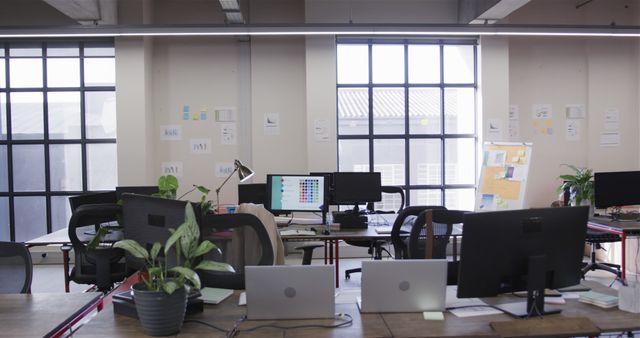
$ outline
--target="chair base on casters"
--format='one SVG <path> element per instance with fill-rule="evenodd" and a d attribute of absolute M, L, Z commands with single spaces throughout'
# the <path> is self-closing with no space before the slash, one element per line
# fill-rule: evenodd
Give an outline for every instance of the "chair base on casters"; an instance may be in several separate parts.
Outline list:
<path fill-rule="evenodd" d="M 598 242 L 592 242 L 591 245 L 591 255 L 590 253 L 591 258 L 590 262 L 586 263 L 582 270 L 582 278 L 584 279 L 587 272 L 594 271 L 598 269 L 607 271 L 616 275 L 616 279 L 621 281 L 624 285 L 626 283 L 622 279 L 621 270 L 621 266 L 617 264 L 607 263 L 600 263 L 596 261 L 596 251 L 598 246 Z"/>
<path fill-rule="evenodd" d="M 383 247 L 384 241 L 376 241 L 371 244 L 373 245 L 369 248 L 369 254 L 371 254 L 373 249 L 374 251 L 375 249 L 374 257 L 373 255 L 374 260 L 381 260 L 382 258 L 382 251 L 386 252 L 389 256 L 391 256 L 390 252 L 386 249 Z M 349 269 L 345 271 L 345 277 L 346 279 L 350 279 L 350 274 L 355 273 L 359 273 L 363 272 L 361 268 L 355 268 L 353 269 Z"/>

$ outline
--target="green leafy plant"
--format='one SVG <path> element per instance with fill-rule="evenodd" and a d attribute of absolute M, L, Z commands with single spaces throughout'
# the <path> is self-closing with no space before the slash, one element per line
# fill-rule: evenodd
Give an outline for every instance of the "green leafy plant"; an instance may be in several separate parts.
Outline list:
<path fill-rule="evenodd" d="M 179 197 L 177 197 L 177 189 L 179 188 L 179 184 L 178 180 L 175 176 L 171 175 L 165 175 L 159 177 L 158 182 L 158 193 L 153 194 L 153 196 L 159 197 L 167 199 L 177 199 L 179 200 L 195 190 L 197 190 L 202 193 L 202 195 L 199 202 L 201 211 L 203 215 L 208 214 L 212 209 L 212 201 L 208 199 L 208 195 L 211 190 L 201 185 L 196 185 L 194 184 L 192 189 L 183 194 Z"/>
<path fill-rule="evenodd" d="M 581 205 L 583 201 L 589 201 L 592 205 L 594 201 L 593 170 L 591 169 L 573 166 L 568 164 L 563 165 L 573 170 L 573 174 L 560 175 L 558 178 L 564 182 L 556 189 L 559 192 L 565 191 L 567 188 L 570 192 L 570 200 L 573 206 L 577 206 Z"/>
<path fill-rule="evenodd" d="M 185 221 L 176 229 L 170 229 L 171 234 L 163 247 L 159 242 L 155 242 L 149 251 L 135 241 L 131 240 L 122 240 L 115 243 L 114 247 L 123 249 L 136 257 L 144 260 L 148 273 L 148 277 L 142 279 L 148 290 L 153 291 L 161 291 L 170 294 L 187 284 L 196 289 L 201 287 L 200 280 L 195 270 L 228 271 L 233 273 L 234 269 L 230 265 L 208 260 L 200 260 L 199 258 L 212 250 L 221 251 L 216 245 L 207 240 L 199 242 L 200 232 L 191 203 L 187 203 L 185 209 Z M 176 263 L 174 267 L 168 268 L 166 261 L 162 258 L 158 257 L 161 250 L 163 250 L 166 258 L 173 247 L 176 255 Z"/>

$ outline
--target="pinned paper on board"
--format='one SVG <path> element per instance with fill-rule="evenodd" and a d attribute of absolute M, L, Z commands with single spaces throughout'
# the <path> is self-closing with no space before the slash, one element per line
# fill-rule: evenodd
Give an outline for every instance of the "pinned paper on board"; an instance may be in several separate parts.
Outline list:
<path fill-rule="evenodd" d="M 581 104 L 569 104 L 565 105 L 565 114 L 567 119 L 585 119 L 586 113 L 585 105 Z"/>
<path fill-rule="evenodd" d="M 510 105 L 509 108 L 509 120 L 519 120 L 519 106 L 517 105 Z"/>
<path fill-rule="evenodd" d="M 324 119 L 315 119 L 314 122 L 314 135 L 315 141 L 320 142 L 328 142 L 329 140 L 329 124 L 328 120 Z"/>
<path fill-rule="evenodd" d="M 232 163 L 224 162 L 220 162 L 215 164 L 215 176 L 221 178 L 225 177 L 229 177 L 233 172 L 234 168 L 234 164 Z"/>
<path fill-rule="evenodd" d="M 614 132 L 601 132 L 600 135 L 600 146 L 604 146 L 608 147 L 619 146 L 620 144 L 620 133 L 616 131 Z"/>
<path fill-rule="evenodd" d="M 565 137 L 567 141 L 579 141 L 580 139 L 580 125 L 579 121 L 573 120 L 566 120 L 566 124 Z"/>
<path fill-rule="evenodd" d="M 234 123 L 225 123 L 221 125 L 220 132 L 221 140 L 221 144 L 226 145 L 234 145 L 237 143 L 236 138 L 236 124 Z"/>
<path fill-rule="evenodd" d="M 189 105 L 185 105 L 183 106 L 182 115 L 182 120 L 189 120 L 190 118 L 190 109 Z"/>
<path fill-rule="evenodd" d="M 488 130 L 487 132 L 489 137 L 493 139 L 498 140 L 502 137 L 502 120 L 500 119 L 489 119 L 488 122 Z"/>
<path fill-rule="evenodd" d="M 279 113 L 265 113 L 264 116 L 264 134 L 267 135 L 278 135 L 280 134 L 280 130 Z"/>
<path fill-rule="evenodd" d="M 216 122 L 235 122 L 236 120 L 236 109 L 232 107 L 218 107 L 214 109 L 215 113 L 215 118 Z"/>
<path fill-rule="evenodd" d="M 534 133 L 534 134 L 539 135 L 553 135 L 553 121 L 550 119 L 538 119 L 532 121 L 532 125 Z"/>
<path fill-rule="evenodd" d="M 552 108 L 551 104 L 533 104 L 532 107 L 532 118 L 535 119 L 551 119 L 552 117 Z"/>
<path fill-rule="evenodd" d="M 177 177 L 181 177 L 183 174 L 183 163 L 181 162 L 162 162 L 161 165 L 161 175 L 172 175 Z"/>
<path fill-rule="evenodd" d="M 205 138 L 201 139 L 190 139 L 190 152 L 193 154 L 207 154 L 211 153 L 211 139 L 208 139 Z"/>
<path fill-rule="evenodd" d="M 611 108 L 606 110 L 604 115 L 605 123 L 608 122 L 619 122 L 619 110 L 615 108 Z"/>
<path fill-rule="evenodd" d="M 509 133 L 509 138 L 512 140 L 519 138 L 520 132 L 519 120 L 509 120 L 509 127 L 508 125 Z"/>
<path fill-rule="evenodd" d="M 162 125 L 164 126 L 160 126 L 160 136 L 161 140 L 169 140 L 173 141 L 182 139 L 182 130 L 180 125 Z"/>
<path fill-rule="evenodd" d="M 200 120 L 207 120 L 207 112 L 208 114 L 207 108 L 203 106 L 203 107 L 200 108 L 199 117 Z"/>

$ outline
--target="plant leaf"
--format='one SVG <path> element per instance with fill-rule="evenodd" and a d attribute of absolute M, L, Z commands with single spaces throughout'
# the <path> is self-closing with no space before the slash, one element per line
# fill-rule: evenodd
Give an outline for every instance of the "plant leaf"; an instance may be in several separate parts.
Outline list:
<path fill-rule="evenodd" d="M 152 247 L 150 251 L 150 257 L 152 261 L 155 261 L 162 247 L 160 243 L 159 242 L 155 242 Z"/>
<path fill-rule="evenodd" d="M 231 265 L 224 263 L 216 262 L 208 260 L 204 260 L 197 265 L 194 270 L 203 270 L 216 271 L 231 272 L 235 272 L 235 270 Z"/>
<path fill-rule="evenodd" d="M 136 242 L 132 240 L 127 239 L 121 240 L 117 242 L 112 246 L 115 248 L 120 248 L 130 253 L 135 257 L 147 260 L 149 259 L 149 254 L 146 249 Z"/>
<path fill-rule="evenodd" d="M 166 242 L 164 249 L 165 255 L 169 253 L 170 248 L 175 244 L 175 242 L 179 240 L 184 230 L 182 226 L 179 227 L 179 228 L 174 231 Z"/>
<path fill-rule="evenodd" d="M 197 186 L 197 189 L 202 193 L 206 195 L 207 195 L 210 191 L 211 190 L 203 186 Z"/>
<path fill-rule="evenodd" d="M 193 257 L 196 257 L 201 256 L 211 251 L 211 250 L 218 249 L 218 253 L 220 251 L 216 245 L 207 240 L 204 240 L 204 241 L 200 243 L 193 253 Z"/>
<path fill-rule="evenodd" d="M 108 232 L 107 228 L 101 227 L 97 230 L 96 234 L 87 245 L 87 249 L 88 249 L 92 250 L 97 248 L 99 244 Z"/>
<path fill-rule="evenodd" d="M 201 285 L 201 283 L 199 277 L 195 271 L 191 269 L 185 267 L 179 266 L 178 266 L 171 268 L 170 271 L 175 272 L 176 272 L 188 280 L 189 280 L 192 286 L 197 289 L 200 289 Z"/>
<path fill-rule="evenodd" d="M 189 260 L 196 256 L 193 254 L 196 250 L 197 246 L 200 239 L 200 232 L 193 207 L 191 203 L 187 203 L 185 207 L 185 219 L 184 223 L 180 227 L 184 231 L 183 235 L 180 239 L 180 243 L 182 247 L 184 257 Z"/>
<path fill-rule="evenodd" d="M 162 288 L 164 292 L 170 295 L 176 290 L 180 287 L 182 287 L 181 285 L 177 285 L 179 284 L 175 281 L 173 280 L 165 282 L 162 286 Z"/>

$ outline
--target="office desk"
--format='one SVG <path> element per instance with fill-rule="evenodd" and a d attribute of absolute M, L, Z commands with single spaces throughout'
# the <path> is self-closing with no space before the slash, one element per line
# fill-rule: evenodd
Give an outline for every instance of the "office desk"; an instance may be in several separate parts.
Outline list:
<path fill-rule="evenodd" d="M 0 336 L 7 337 L 58 337 L 64 334 L 75 324 L 89 313 L 98 309 L 101 305 L 102 293 L 38 293 L 36 294 L 0 294 Z"/>
<path fill-rule="evenodd" d="M 470 337 L 555 336 L 592 336 L 607 332 L 616 332 L 640 329 L 640 315 L 621 311 L 616 308 L 604 309 L 571 299 L 564 305 L 559 305 L 563 311 L 559 314 L 525 320 L 513 318 L 505 314 L 460 318 L 446 312 L 444 321 L 425 321 L 420 313 L 376 313 L 360 314 L 356 304 L 336 304 L 336 311 L 350 314 L 354 319 L 352 327 L 331 329 L 324 328 L 282 329 L 264 328 L 249 332 L 241 331 L 265 324 L 277 324 L 283 326 L 289 326 L 311 324 L 332 324 L 333 320 L 248 320 L 241 323 L 239 337 L 455 337 L 463 336 Z M 74 334 L 74 337 L 88 338 L 107 337 L 145 337 L 138 320 L 114 314 L 111 305 L 107 305 L 104 310 Z M 246 307 L 237 306 L 239 293 L 237 290 L 232 296 L 218 305 L 205 305 L 204 312 L 189 316 L 185 319 L 200 320 L 229 331 L 236 321 L 246 314 Z M 202 336 L 225 337 L 224 333 L 200 324 L 186 322 L 177 337 L 197 337 Z M 524 300 L 511 296 L 503 296 L 484 300 L 490 303 L 501 303 Z M 594 282 L 582 282 L 597 292 L 615 293 L 615 291 Z"/>
<path fill-rule="evenodd" d="M 68 228 L 64 228 L 33 239 L 24 243 L 28 247 L 51 245 L 61 245 L 61 249 L 63 257 L 63 270 L 65 282 L 65 292 L 69 292 L 68 284 L 69 272 L 69 250 L 64 248 L 71 245 L 68 233 Z M 88 235 L 83 233 L 90 227 L 93 229 L 93 225 L 90 226 L 78 228 L 76 232 L 79 240 L 84 243 L 88 243 L 95 235 Z M 105 242 L 115 242 L 123 238 L 123 232 L 119 230 L 113 230 L 105 236 L 103 240 Z"/>
<path fill-rule="evenodd" d="M 610 218 L 611 217 L 593 216 L 589 218 L 588 227 L 594 229 L 619 235 L 621 239 L 621 249 L 622 253 L 621 258 L 621 276 L 622 280 L 626 280 L 626 242 L 627 236 L 640 236 L 640 222 L 636 221 L 615 221 Z"/>

